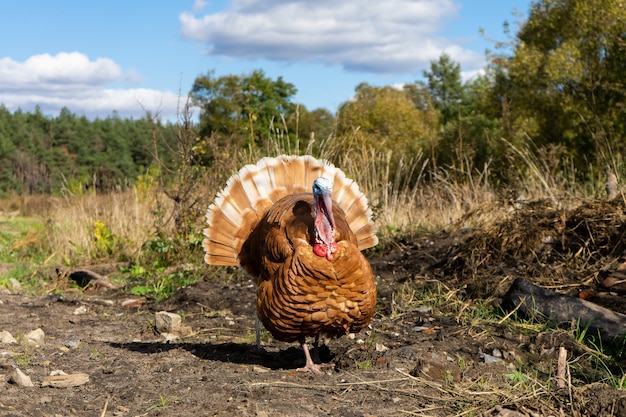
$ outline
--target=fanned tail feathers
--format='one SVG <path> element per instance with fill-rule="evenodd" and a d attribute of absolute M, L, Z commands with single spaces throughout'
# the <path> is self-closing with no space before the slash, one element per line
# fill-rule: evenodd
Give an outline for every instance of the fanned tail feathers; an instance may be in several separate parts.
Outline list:
<path fill-rule="evenodd" d="M 347 178 L 343 172 L 326 161 L 316 159 L 310 156 L 291 156 L 283 155 L 275 158 L 264 157 L 256 164 L 247 165 L 229 179 L 225 188 L 218 193 L 213 204 L 209 207 L 206 215 L 208 227 L 204 230 L 205 238 L 203 243 L 206 263 L 216 265 L 239 265 L 238 255 L 247 237 L 272 205 L 286 195 L 311 191 L 313 181 L 322 175 L 334 181 L 333 198 L 346 213 L 346 219 L 357 239 L 359 251 L 374 246 L 378 243 L 367 199 L 353 180 Z"/>

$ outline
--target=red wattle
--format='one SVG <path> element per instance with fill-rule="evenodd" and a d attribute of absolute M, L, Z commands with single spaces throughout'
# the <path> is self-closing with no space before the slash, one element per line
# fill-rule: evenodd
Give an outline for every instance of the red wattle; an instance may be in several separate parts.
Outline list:
<path fill-rule="evenodd" d="M 320 244 L 316 243 L 313 247 L 313 251 L 317 256 L 324 257 L 326 256 L 328 251 L 327 251 L 326 247 Z"/>

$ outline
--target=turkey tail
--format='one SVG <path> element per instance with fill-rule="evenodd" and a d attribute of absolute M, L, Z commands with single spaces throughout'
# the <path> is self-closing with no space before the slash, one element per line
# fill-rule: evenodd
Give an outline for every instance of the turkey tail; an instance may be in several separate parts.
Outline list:
<path fill-rule="evenodd" d="M 324 176 L 334 181 L 333 198 L 346 213 L 346 219 L 357 239 L 357 245 L 360 251 L 378 244 L 375 227 L 371 219 L 372 215 L 367 199 L 353 180 L 347 178 L 343 172 L 326 161 L 316 159 L 310 156 L 292 156 L 282 155 L 275 158 L 263 158 L 255 165 L 251 164 L 245 166 L 228 180 L 226 187 L 217 194 L 214 203 L 209 207 L 206 215 L 208 227 L 204 231 L 205 237 L 203 244 L 205 251 L 205 261 L 209 264 L 239 266 L 238 255 L 248 236 L 267 211 L 277 201 L 287 195 L 304 192 L 311 192 L 312 183 L 317 177 Z"/>

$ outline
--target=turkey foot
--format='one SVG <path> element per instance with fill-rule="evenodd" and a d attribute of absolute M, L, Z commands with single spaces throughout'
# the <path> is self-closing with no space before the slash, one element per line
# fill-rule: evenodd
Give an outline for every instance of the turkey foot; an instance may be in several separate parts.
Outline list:
<path fill-rule="evenodd" d="M 330 366 L 330 364 L 319 364 L 314 362 L 311 355 L 308 347 L 306 343 L 303 339 L 300 343 L 306 359 L 306 363 L 304 367 L 296 369 L 300 372 L 310 372 L 316 374 L 323 374 L 322 368 Z M 315 341 L 313 345 L 315 349 L 314 354 L 315 358 L 319 363 L 319 356 L 318 351 L 319 351 L 318 347 L 319 335 L 317 335 Z"/>

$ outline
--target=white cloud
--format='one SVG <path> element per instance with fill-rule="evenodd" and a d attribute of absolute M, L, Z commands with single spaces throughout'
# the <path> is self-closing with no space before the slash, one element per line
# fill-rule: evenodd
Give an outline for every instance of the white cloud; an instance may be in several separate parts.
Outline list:
<path fill-rule="evenodd" d="M 195 0 L 193 5 L 192 10 L 197 13 L 198 12 L 202 10 L 207 4 L 207 2 L 203 0 Z"/>
<path fill-rule="evenodd" d="M 67 53 L 61 52 L 54 56 L 47 54 L 34 55 L 22 62 L 17 62 L 8 57 L 0 59 L 0 90 L 29 88 L 36 89 L 67 85 L 77 86 L 82 85 L 102 85 L 112 81 L 122 80 L 123 76 L 121 68 L 115 62 L 108 58 L 98 58 L 94 61 L 90 61 L 86 55 L 76 52 Z"/>
<path fill-rule="evenodd" d="M 446 51 L 456 62 L 472 66 L 481 65 L 484 57 L 437 35 L 445 20 L 456 16 L 461 6 L 452 0 L 366 0 L 347 2 L 324 0 L 309 2 L 297 0 L 234 0 L 229 9 L 220 12 L 198 16 L 191 13 L 183 13 L 179 16 L 182 37 L 205 43 L 208 54 L 230 57 L 259 58 L 290 62 L 316 62 L 328 65 L 337 65 L 349 70 L 386 74 L 410 72 L 418 72 Z"/>
<path fill-rule="evenodd" d="M 75 113 L 92 117 L 106 117 L 116 111 L 121 117 L 143 117 L 148 110 L 153 114 L 159 113 L 163 119 L 175 120 L 180 100 L 183 104 L 187 97 L 180 97 L 175 93 L 142 88 L 108 88 L 110 83 L 136 83 L 142 77 L 134 70 L 123 71 L 121 67 L 109 58 L 98 58 L 94 60 L 79 52 L 62 52 L 53 56 L 48 54 L 33 55 L 21 63 L 7 57 L 0 59 L 0 103 L 11 110 L 31 111 L 38 105 L 44 114 L 56 115 L 64 107 Z"/>

